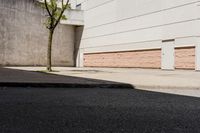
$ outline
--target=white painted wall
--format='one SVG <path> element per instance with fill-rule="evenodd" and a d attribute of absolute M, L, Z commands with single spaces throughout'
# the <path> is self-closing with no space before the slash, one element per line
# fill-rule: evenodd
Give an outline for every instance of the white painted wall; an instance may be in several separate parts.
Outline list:
<path fill-rule="evenodd" d="M 81 48 L 84 53 L 104 52 L 113 51 L 136 50 L 140 49 L 144 49 L 161 48 L 162 40 L 169 39 L 175 39 L 175 47 L 188 46 L 195 45 L 197 39 L 193 39 L 200 36 L 200 0 L 85 0 L 85 11 L 84 15 L 85 19 L 85 25 L 83 35 L 81 42 Z M 178 42 L 184 42 L 180 44 Z"/>
<path fill-rule="evenodd" d="M 64 14 L 67 18 L 67 20 L 63 20 L 59 21 L 62 23 L 60 24 L 74 25 L 79 26 L 83 26 L 84 24 L 84 12 L 81 10 L 69 9 L 71 10 L 66 10 L 64 13 Z"/>
<path fill-rule="evenodd" d="M 175 53 L 174 46 L 174 41 L 171 41 L 167 42 L 163 42 L 162 45 L 162 57 L 161 55 L 162 59 L 161 64 L 161 68 L 164 70 L 174 70 L 175 66 L 175 62 L 174 51 Z"/>
<path fill-rule="evenodd" d="M 195 62 L 196 60 L 196 70 L 199 71 L 200 71 L 200 37 L 196 40 L 198 40 L 198 43 L 196 45 L 196 50 L 195 48 L 196 52 L 196 56 L 194 57 L 196 57 Z"/>

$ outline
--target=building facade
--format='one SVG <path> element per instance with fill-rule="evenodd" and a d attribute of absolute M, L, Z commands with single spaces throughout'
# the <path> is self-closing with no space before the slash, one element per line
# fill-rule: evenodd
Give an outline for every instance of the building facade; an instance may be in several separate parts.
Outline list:
<path fill-rule="evenodd" d="M 78 47 L 77 66 L 82 67 L 117 67 L 140 68 L 158 68 L 170 70 L 177 69 L 187 69 L 200 70 L 200 1 L 196 0 L 84 0 L 79 3 L 84 11 L 84 25 L 83 32 L 81 36 L 80 47 Z"/>
<path fill-rule="evenodd" d="M 53 48 L 53 66 L 59 66 L 95 67 L 109 67 L 132 68 L 151 68 L 171 70 L 178 69 L 185 69 L 200 70 L 200 1 L 196 0 L 70 0 L 71 9 L 64 12 L 68 19 L 61 22 L 55 33 Z M 45 13 L 45 10 L 38 7 L 34 4 L 34 0 L 0 0 L 0 21 L 1 25 L 0 30 L 0 65 L 31 66 L 42 66 L 46 65 L 46 53 L 48 34 L 43 25 Z"/>

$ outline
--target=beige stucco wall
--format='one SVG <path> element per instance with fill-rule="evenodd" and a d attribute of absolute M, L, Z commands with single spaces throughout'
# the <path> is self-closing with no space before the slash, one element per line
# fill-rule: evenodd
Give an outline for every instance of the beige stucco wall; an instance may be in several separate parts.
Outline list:
<path fill-rule="evenodd" d="M 0 65 L 9 66 L 42 66 L 46 65 L 46 56 L 48 35 L 48 31 L 43 24 L 44 20 L 45 10 L 42 9 L 34 4 L 33 0 L 0 0 L 0 26 L 1 24 L 0 31 Z M 58 66 L 74 66 L 74 37 L 75 31 L 73 26 L 65 25 L 59 25 L 56 30 L 54 35 L 52 53 L 53 65 Z"/>

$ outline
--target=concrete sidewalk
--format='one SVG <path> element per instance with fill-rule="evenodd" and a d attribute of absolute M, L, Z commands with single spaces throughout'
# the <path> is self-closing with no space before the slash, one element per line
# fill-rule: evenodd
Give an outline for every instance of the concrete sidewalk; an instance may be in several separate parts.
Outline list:
<path fill-rule="evenodd" d="M 59 80 L 53 80 L 53 82 L 69 82 L 73 84 L 75 84 L 79 82 L 88 83 L 90 83 L 94 81 L 82 80 L 76 79 L 76 78 L 97 80 L 105 82 L 121 83 L 130 84 L 136 88 L 151 90 L 157 90 L 165 92 L 169 92 L 167 91 L 170 90 L 169 93 L 173 88 L 173 93 L 175 90 L 178 94 L 181 89 L 181 92 L 186 91 L 193 91 L 190 93 L 194 93 L 194 90 L 198 90 L 199 96 L 200 94 L 200 72 L 196 72 L 191 70 L 186 70 L 166 71 L 154 69 L 136 69 L 128 68 L 130 69 L 122 68 L 83 68 L 63 67 L 55 67 L 56 72 L 50 73 L 62 76 L 69 76 L 74 78 L 67 81 L 58 79 Z M 8 67 L 5 69 L 14 70 L 21 70 L 30 72 L 31 71 L 38 71 L 45 70 L 45 68 L 43 67 Z M 2 77 L 1 75 L 0 80 L 0 82 L 5 81 L 15 80 L 22 81 L 26 79 L 19 80 L 21 79 L 12 78 L 10 78 L 14 76 L 11 74 L 12 75 Z M 52 78 L 51 80 L 46 79 L 48 80 L 42 79 L 41 82 L 52 82 Z"/>
<path fill-rule="evenodd" d="M 59 88 L 57 87 L 66 88 L 117 88 L 132 89 L 133 87 L 132 85 L 124 83 L 111 81 L 105 80 L 100 80 L 92 78 L 84 77 L 79 77 L 75 76 L 65 73 L 64 72 L 61 68 L 55 68 L 60 71 L 58 72 L 52 73 L 48 73 L 44 71 L 46 69 L 38 67 L 30 68 L 24 68 L 20 67 L 16 68 L 12 67 L 13 68 L 2 68 L 1 66 L 0 71 L 0 87 L 54 87 Z"/>
<path fill-rule="evenodd" d="M 61 75 L 66 76 L 70 76 L 77 77 L 94 79 L 110 81 L 117 82 L 127 83 L 139 88 L 156 88 L 154 89 L 164 88 L 166 89 L 171 88 L 176 89 L 174 88 L 180 89 L 178 88 L 185 89 L 200 89 L 200 72 L 197 72 L 189 70 L 164 71 L 163 70 L 151 69 L 137 69 L 115 68 L 83 68 L 63 67 L 56 67 L 53 69 L 57 72 L 52 72 L 51 74 Z M 41 71 L 46 69 L 43 67 L 7 67 L 7 68 L 15 70 L 36 71 Z M 10 80 L 10 77 L 13 77 L 12 73 L 10 76 L 3 79 L 0 79 L 1 81 L 4 80 Z M 49 80 L 48 79 L 44 81 L 44 82 Z M 18 80 L 20 79 L 16 79 L 14 80 Z M 28 77 L 23 77 L 26 78 Z M 69 81 L 72 82 L 74 81 Z"/>

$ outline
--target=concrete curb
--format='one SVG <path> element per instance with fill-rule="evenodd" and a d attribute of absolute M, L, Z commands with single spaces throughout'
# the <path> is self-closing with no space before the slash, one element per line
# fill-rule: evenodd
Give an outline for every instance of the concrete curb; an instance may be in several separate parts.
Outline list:
<path fill-rule="evenodd" d="M 91 84 L 69 83 L 48 83 L 42 82 L 44 83 L 38 82 L 23 82 L 25 83 L 19 82 L 0 82 L 0 87 L 35 87 L 52 88 L 108 88 L 125 89 L 136 89 L 134 88 L 148 90 L 167 89 L 165 90 L 169 89 L 192 90 L 200 90 L 200 87 L 189 87 L 171 86 L 162 86 L 140 85 L 133 85 L 124 83 L 108 84 Z"/>
<path fill-rule="evenodd" d="M 165 90 L 169 89 L 173 89 L 186 90 L 200 90 L 200 87 L 197 87 L 193 86 L 195 87 L 187 86 L 168 86 L 154 85 L 155 86 L 151 85 L 135 85 L 134 84 L 135 88 L 139 89 L 152 90 L 167 89 Z"/>
<path fill-rule="evenodd" d="M 0 87 L 35 87 L 52 88 L 111 88 L 115 89 L 113 88 L 120 89 L 132 89 L 135 87 L 131 86 L 133 85 L 120 83 L 118 84 L 80 84 L 76 83 L 78 84 L 64 83 L 43 83 L 33 82 L 35 83 L 27 82 L 23 83 L 19 82 L 0 82 Z"/>

